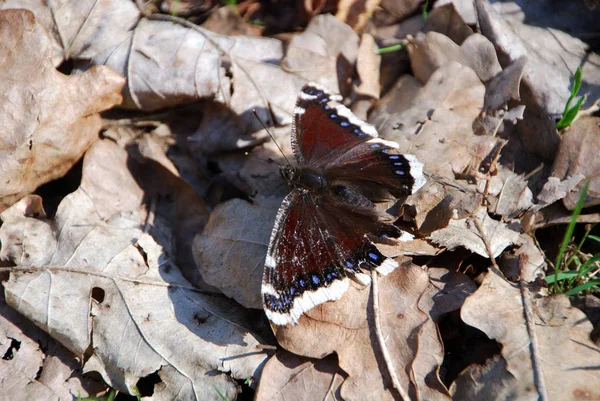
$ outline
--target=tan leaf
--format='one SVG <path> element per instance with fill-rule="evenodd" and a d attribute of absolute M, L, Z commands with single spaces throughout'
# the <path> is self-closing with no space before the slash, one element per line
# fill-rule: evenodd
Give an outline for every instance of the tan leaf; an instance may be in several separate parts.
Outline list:
<path fill-rule="evenodd" d="M 258 348 L 262 340 L 243 327 L 249 325 L 241 308 L 234 303 L 219 296 L 200 293 L 185 280 L 171 258 L 173 237 L 172 229 L 162 217 L 146 211 L 129 171 L 125 151 L 111 141 L 101 141 L 85 156 L 81 188 L 62 199 L 53 222 L 56 247 L 46 248 L 46 264 L 36 267 L 16 266 L 5 286 L 8 303 L 76 354 L 81 355 L 93 345 L 92 354 L 83 367 L 85 371 L 98 371 L 111 387 L 133 394 L 138 379 L 157 371 L 164 384 L 154 392 L 157 398 L 189 400 L 219 399 L 215 387 L 232 400 L 239 390 L 228 376 L 246 379 L 258 374 L 258 368 L 267 357 Z M 116 203 L 97 195 L 112 182 L 121 190 Z M 111 162 L 111 167 L 98 174 L 95 167 L 100 153 Z M 28 241 L 14 235 L 6 246 L 13 247 L 20 242 L 24 252 L 28 251 Z M 0 232 L 11 229 L 11 224 L 3 223 Z M 18 263 L 18 259 L 12 258 L 9 262 Z M 13 224 L 23 225 L 21 219 Z"/>
<path fill-rule="evenodd" d="M 453 388 L 453 394 L 472 394 L 468 399 L 505 400 L 507 392 L 523 400 L 537 400 L 545 389 L 545 398 L 551 400 L 572 400 L 575 394 L 586 394 L 589 399 L 600 397 L 600 372 L 597 365 L 600 360 L 600 349 L 588 339 L 593 328 L 583 312 L 570 306 L 567 296 L 536 297 L 527 290 L 521 291 L 518 286 L 508 282 L 496 271 L 492 270 L 486 276 L 481 286 L 465 303 L 461 311 L 461 318 L 468 324 L 481 330 L 502 344 L 502 359 L 493 360 L 484 372 L 465 372 Z M 527 311 L 527 303 L 531 303 L 531 317 Z M 502 299 L 502 307 L 498 307 L 498 299 Z"/>
<path fill-rule="evenodd" d="M 353 73 L 354 64 L 357 56 L 359 40 L 358 35 L 347 25 L 341 22 L 331 15 L 320 15 L 312 19 L 305 31 L 293 37 L 288 46 L 285 57 L 281 63 L 284 70 L 298 75 L 309 81 L 315 81 L 335 92 L 347 94 L 349 87 L 349 80 Z"/>
<path fill-rule="evenodd" d="M 194 256 L 203 278 L 207 283 L 218 288 L 226 295 L 232 298 L 245 307 L 262 309 L 261 287 L 264 262 L 271 230 L 277 209 L 272 207 L 265 207 L 254 205 L 239 199 L 233 199 L 218 206 L 212 213 L 203 233 L 194 239 Z"/>
<path fill-rule="evenodd" d="M 4 79 L 0 80 L 0 101 L 4 106 L 0 112 L 0 118 L 3 122 L 0 132 L 0 174 L 3 178 L 3 184 L 0 189 L 0 211 L 5 209 L 25 195 L 34 191 L 38 186 L 65 174 L 96 139 L 101 126 L 100 112 L 122 102 L 120 92 L 124 82 L 123 78 L 104 66 L 93 67 L 81 75 L 66 76 L 55 70 L 52 64 L 52 44 L 43 27 L 36 22 L 32 13 L 25 10 L 6 10 L 0 12 L 0 53 L 4 55 L 0 60 Z"/>
<path fill-rule="evenodd" d="M 428 81 L 435 70 L 444 65 L 453 61 L 471 68 L 477 75 L 482 82 L 488 81 L 501 71 L 501 67 L 499 63 L 492 43 L 482 35 L 478 34 L 469 35 L 460 46 L 443 34 L 432 31 L 425 34 L 420 33 L 413 39 L 409 41 L 408 49 L 411 61 L 411 65 L 417 79 L 424 83 Z"/>
<path fill-rule="evenodd" d="M 281 350 L 265 364 L 260 383 L 255 396 L 255 401 L 272 400 L 325 400 L 329 401 L 342 400 L 340 393 L 340 387 L 347 376 L 339 367 L 336 359 L 333 355 L 322 359 L 312 359 L 300 356 Z"/>
<path fill-rule="evenodd" d="M 71 399 L 75 393 L 82 397 L 98 395 L 105 390 L 105 386 L 94 379 L 83 378 L 78 358 L 25 318 L 12 308 L 8 306 L 3 296 L 0 299 L 0 354 L 4 357 L 0 358 L 0 390 L 3 398 L 13 400 L 22 400 L 28 397 L 40 401 L 44 400 Z"/>
<path fill-rule="evenodd" d="M 519 233 L 510 229 L 506 224 L 495 220 L 489 217 L 485 208 L 481 208 L 473 216 L 458 220 L 451 220 L 448 227 L 438 230 L 430 234 L 429 238 L 434 242 L 451 250 L 457 247 L 461 246 L 470 250 L 484 257 L 496 257 L 500 255 L 505 248 L 517 242 L 519 237 Z M 492 254 L 490 256 L 483 238 L 489 242 Z M 483 233 L 477 228 L 478 223 L 482 227 Z"/>
<path fill-rule="evenodd" d="M 338 354 L 340 367 L 350 376 L 342 385 L 341 395 L 344 400 L 364 400 L 368 399 L 389 400 L 394 399 L 390 389 L 391 383 L 374 334 L 370 288 L 353 283 L 339 301 L 326 303 L 312 309 L 303 316 L 297 326 L 273 326 L 279 344 L 293 353 L 316 358 L 321 358 L 334 352 Z M 446 391 L 440 381 L 434 378 L 437 365 L 441 360 L 443 351 L 436 333 L 435 325 L 428 316 L 429 307 L 423 298 L 430 285 L 426 272 L 406 261 L 401 267 L 379 280 L 380 292 L 379 297 L 382 332 L 400 383 L 413 397 L 422 396 L 428 399 L 447 399 Z"/>
<path fill-rule="evenodd" d="M 591 116 L 576 120 L 562 136 L 558 154 L 555 159 L 551 175 L 562 180 L 581 175 L 590 180 L 587 196 L 583 207 L 588 207 L 600 204 L 600 161 L 598 157 L 600 150 L 600 118 Z M 577 188 L 567 193 L 562 202 L 568 210 L 574 210 L 580 194 L 583 183 L 580 182 Z"/>

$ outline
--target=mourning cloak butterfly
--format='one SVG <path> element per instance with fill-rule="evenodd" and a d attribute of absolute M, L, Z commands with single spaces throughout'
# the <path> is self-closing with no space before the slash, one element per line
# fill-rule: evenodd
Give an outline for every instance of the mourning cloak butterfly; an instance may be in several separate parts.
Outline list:
<path fill-rule="evenodd" d="M 370 240 L 375 238 L 400 237 L 401 231 L 390 223 L 390 216 L 376 209 L 376 203 L 406 196 L 418 190 L 425 182 L 422 171 L 423 166 L 414 156 L 397 153 L 398 143 L 379 139 L 375 128 L 359 119 L 348 109 L 339 103 L 341 96 L 332 94 L 321 86 L 311 83 L 304 86 L 297 99 L 291 136 L 293 151 L 299 166 L 281 166 L 281 173 L 293 189 L 283 201 L 277 214 L 266 257 L 262 287 L 263 304 L 268 318 L 276 325 L 295 324 L 303 313 L 324 302 L 339 299 L 349 286 L 348 276 L 352 275 L 365 283 L 369 281 L 365 274 L 373 269 L 385 275 L 397 267 L 397 262 L 382 255 Z"/>

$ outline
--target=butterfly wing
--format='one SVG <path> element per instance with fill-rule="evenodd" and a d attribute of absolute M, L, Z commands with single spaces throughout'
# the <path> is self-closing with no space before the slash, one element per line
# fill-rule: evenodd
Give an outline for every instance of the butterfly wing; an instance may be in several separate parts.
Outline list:
<path fill-rule="evenodd" d="M 292 133 L 292 143 L 295 155 L 300 165 L 306 165 L 327 171 L 327 177 L 331 180 L 340 179 L 350 180 L 374 189 L 372 184 L 381 186 L 379 192 L 385 190 L 394 197 L 399 198 L 415 192 L 424 185 L 423 166 L 414 156 L 399 154 L 397 143 L 379 138 L 375 128 L 357 117 L 347 108 L 338 103 L 342 97 L 333 94 L 318 84 L 310 83 L 303 87 L 296 103 Z"/>
<path fill-rule="evenodd" d="M 372 216 L 351 213 L 338 218 L 334 212 L 339 212 L 335 203 L 326 198 L 318 200 L 296 188 L 285 198 L 278 212 L 266 258 L 262 287 L 263 305 L 268 318 L 276 325 L 283 325 L 297 322 L 301 315 L 312 308 L 327 301 L 339 299 L 349 286 L 347 273 L 362 274 L 374 268 L 385 274 L 397 267 L 397 262 L 383 256 L 369 240 L 366 234 L 398 236 L 397 228 L 380 222 Z"/>

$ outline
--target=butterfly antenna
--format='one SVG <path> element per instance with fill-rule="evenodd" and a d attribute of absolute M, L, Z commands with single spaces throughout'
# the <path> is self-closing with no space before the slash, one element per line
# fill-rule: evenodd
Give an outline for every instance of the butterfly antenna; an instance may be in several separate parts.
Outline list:
<path fill-rule="evenodd" d="M 291 164 L 285 155 L 283 151 L 269 130 L 258 115 L 255 109 L 252 109 L 252 112 L 256 118 L 261 124 L 265 130 L 277 147 L 281 153 L 287 164 L 287 165 L 291 165 Z"/>

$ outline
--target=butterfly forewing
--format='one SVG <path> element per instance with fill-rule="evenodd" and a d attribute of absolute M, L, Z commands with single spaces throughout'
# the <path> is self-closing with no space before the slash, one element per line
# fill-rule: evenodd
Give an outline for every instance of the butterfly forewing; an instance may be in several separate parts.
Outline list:
<path fill-rule="evenodd" d="M 303 88 L 298 98 L 294 112 L 294 124 L 292 130 L 292 141 L 294 152 L 299 164 L 306 164 L 314 166 L 326 167 L 327 162 L 342 154 L 360 143 L 378 136 L 376 130 L 353 115 L 349 109 L 337 103 L 342 98 L 338 95 L 334 95 L 322 87 L 316 84 L 309 84 Z"/>

